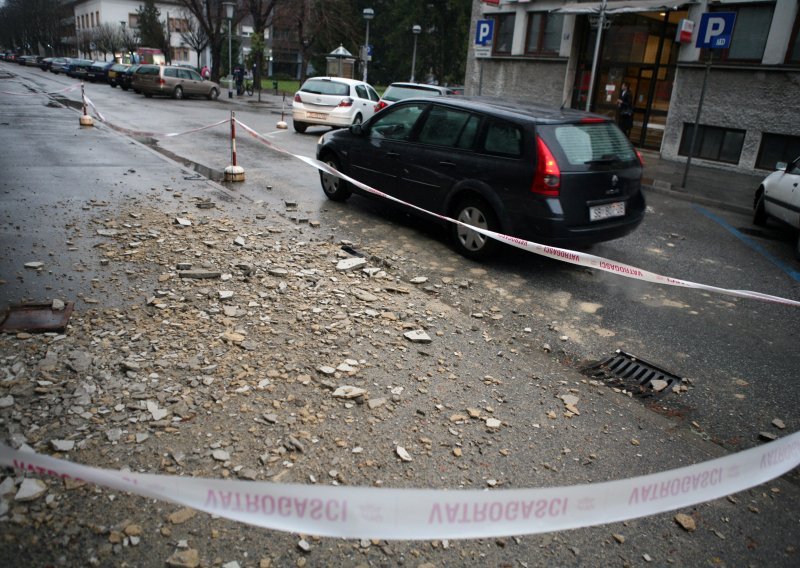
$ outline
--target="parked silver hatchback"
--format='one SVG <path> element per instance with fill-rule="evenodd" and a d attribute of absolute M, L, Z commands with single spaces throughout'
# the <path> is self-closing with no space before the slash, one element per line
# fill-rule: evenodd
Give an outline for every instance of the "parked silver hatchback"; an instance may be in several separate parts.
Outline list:
<path fill-rule="evenodd" d="M 203 79 L 195 70 L 184 67 L 157 65 L 141 65 L 133 75 L 132 85 L 135 91 L 139 91 L 148 98 L 154 95 L 169 96 L 176 99 L 201 96 L 213 100 L 217 98 L 220 91 L 217 83 Z"/>

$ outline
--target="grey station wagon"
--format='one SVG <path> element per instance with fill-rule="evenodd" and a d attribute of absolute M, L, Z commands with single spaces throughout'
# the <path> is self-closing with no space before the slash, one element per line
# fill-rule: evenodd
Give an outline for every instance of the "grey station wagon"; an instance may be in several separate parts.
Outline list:
<path fill-rule="evenodd" d="M 626 137 L 608 117 L 567 109 L 555 109 L 530 104 L 468 97 L 407 98 L 388 107 L 363 124 L 324 134 L 317 145 L 317 158 L 362 183 L 431 212 L 457 219 L 464 223 L 540 243 L 566 247 L 583 246 L 622 237 L 635 229 L 644 218 L 645 204 L 641 189 L 642 164 L 640 157 Z M 455 250 L 468 257 L 482 260 L 495 252 L 500 242 L 448 221 Z M 366 193 L 334 175 L 320 172 L 322 188 L 328 198 L 339 201 L 347 199 L 353 192 Z"/>

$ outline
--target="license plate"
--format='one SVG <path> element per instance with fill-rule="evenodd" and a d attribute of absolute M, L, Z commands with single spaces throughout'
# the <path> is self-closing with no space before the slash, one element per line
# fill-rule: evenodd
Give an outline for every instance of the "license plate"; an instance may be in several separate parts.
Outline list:
<path fill-rule="evenodd" d="M 326 119 L 328 115 L 323 113 L 308 112 L 307 115 L 308 118 L 317 119 Z"/>
<path fill-rule="evenodd" d="M 597 221 L 615 217 L 625 216 L 625 202 L 617 202 L 609 204 L 589 207 L 590 221 Z"/>

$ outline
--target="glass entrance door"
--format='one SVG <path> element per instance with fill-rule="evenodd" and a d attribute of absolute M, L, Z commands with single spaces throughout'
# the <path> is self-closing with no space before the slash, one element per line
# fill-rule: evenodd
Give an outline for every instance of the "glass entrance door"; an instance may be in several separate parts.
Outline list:
<path fill-rule="evenodd" d="M 676 68 L 678 45 L 674 43 L 678 22 L 687 16 L 687 11 L 651 12 L 615 15 L 609 28 L 604 30 L 591 110 L 617 119 L 617 102 L 622 82 L 629 83 L 633 95 L 634 111 L 634 122 L 630 137 L 635 145 L 659 150 L 665 126 Z M 583 42 L 574 85 L 572 105 L 576 108 L 585 108 L 589 85 L 594 46 L 596 41 L 596 30 L 591 29 L 584 18 Z"/>

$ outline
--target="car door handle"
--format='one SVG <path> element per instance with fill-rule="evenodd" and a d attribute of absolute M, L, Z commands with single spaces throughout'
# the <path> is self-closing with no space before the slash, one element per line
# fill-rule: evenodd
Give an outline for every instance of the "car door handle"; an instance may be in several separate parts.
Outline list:
<path fill-rule="evenodd" d="M 440 161 L 439 164 L 443 166 L 454 167 L 456 166 L 456 164 L 452 162 L 444 161 Z"/>
<path fill-rule="evenodd" d="M 387 157 L 389 157 L 394 158 L 399 157 L 399 153 L 393 152 L 387 152 Z"/>

